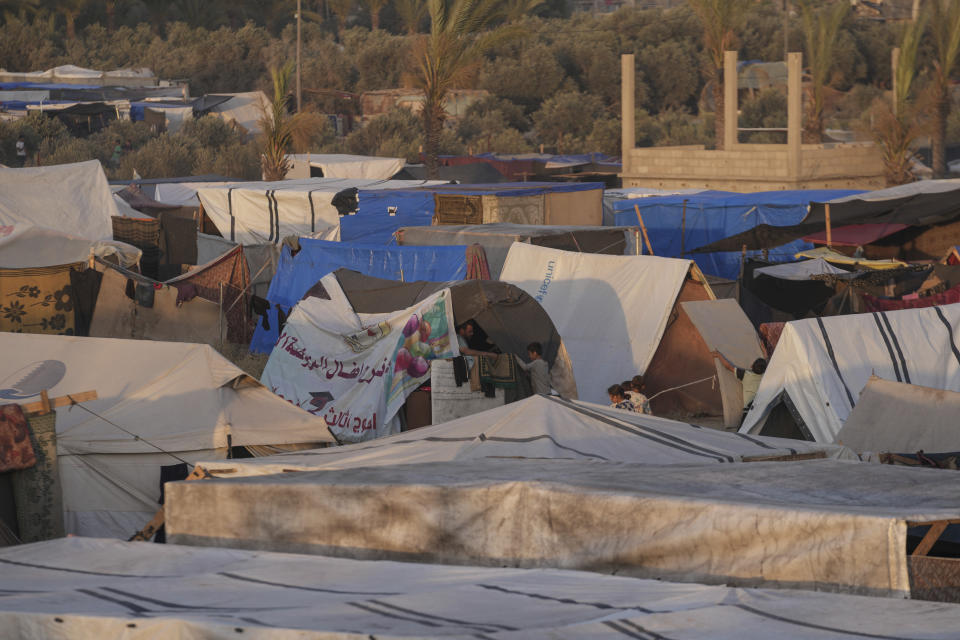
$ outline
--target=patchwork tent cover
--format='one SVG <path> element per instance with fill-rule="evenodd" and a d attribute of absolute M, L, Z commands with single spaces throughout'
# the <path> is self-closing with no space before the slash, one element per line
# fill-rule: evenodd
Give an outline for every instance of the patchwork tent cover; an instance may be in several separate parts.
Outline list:
<path fill-rule="evenodd" d="M 347 189 L 401 189 L 436 184 L 429 181 L 401 181 L 361 179 L 306 178 L 271 182 L 249 182 L 214 185 L 199 188 L 197 193 L 205 211 L 224 237 L 245 244 L 255 244 L 265 242 L 279 242 L 288 235 L 305 236 L 339 225 L 340 216 L 332 201 L 335 195 Z"/>
<path fill-rule="evenodd" d="M 75 407 L 57 408 L 57 443 L 67 532 L 83 535 L 127 537 L 144 525 L 156 510 L 160 492 L 160 466 L 226 455 L 227 446 L 270 445 L 334 441 L 324 422 L 278 398 L 207 345 L 168 342 L 0 333 L 0 402 L 29 402 L 39 399 L 40 390 L 48 389 L 50 398 L 95 389 L 99 398 Z"/>
<path fill-rule="evenodd" d="M 955 638 L 959 605 L 788 590 L 766 590 L 683 584 L 571 571 L 460 567 L 388 562 L 367 562 L 338 558 L 76 538 L 67 538 L 0 550 L 0 590 L 0 626 L 13 637 L 67 637 L 88 640 L 137 634 L 147 637 L 212 638 L 244 637 L 253 640 L 325 640 L 374 637 L 380 639 L 481 637 L 502 640 L 545 636 L 562 640 L 642 638 L 670 638 L 676 640 L 713 640 L 717 638 L 822 640 L 854 638 L 940 640 Z"/>
<path fill-rule="evenodd" d="M 297 169 L 297 165 L 305 164 L 311 167 L 318 167 L 322 172 L 322 177 L 329 178 L 363 179 L 386 180 L 391 178 L 401 170 L 406 162 L 404 158 L 379 157 L 358 155 L 340 154 L 293 154 L 288 156 L 294 163 L 293 171 Z M 303 177 L 309 177 L 310 173 L 308 168 Z"/>
<path fill-rule="evenodd" d="M 750 586 L 778 586 L 904 597 L 911 593 L 907 562 L 907 522 L 926 523 L 960 517 L 960 475 L 939 470 L 835 460 L 660 466 L 578 460 L 494 459 L 490 458 L 250 477 L 167 483 L 165 513 L 168 539 L 171 543 L 303 552 L 367 559 L 400 559 L 449 564 L 577 569 L 672 580 Z"/>
<path fill-rule="evenodd" d="M 860 393 L 873 374 L 883 379 L 960 392 L 960 303 L 936 307 L 807 319 L 787 323 L 763 377 L 751 411 L 747 415 L 741 428 L 742 433 L 760 433 L 770 412 L 787 396 L 795 414 L 802 420 L 808 438 L 824 443 L 833 442 L 856 404 Z"/>
<path fill-rule="evenodd" d="M 414 281 L 423 280 L 438 282 L 461 280 L 466 276 L 466 262 L 465 247 L 404 247 L 345 243 L 301 238 L 300 251 L 295 255 L 284 245 L 275 273 L 266 297 L 270 304 L 266 324 L 262 321 L 258 323 L 250 348 L 255 352 L 269 352 L 273 347 L 279 334 L 278 312 L 288 313 L 310 288 L 324 276 L 340 268 L 355 270 L 365 275 L 392 280 Z"/>
<path fill-rule="evenodd" d="M 858 401 L 835 439 L 858 452 L 930 453 L 960 452 L 960 431 L 957 424 L 957 417 L 960 413 L 960 393 L 887 380 L 872 376 L 860 394 Z"/>
<path fill-rule="evenodd" d="M 119 214 L 100 162 L 92 160 L 73 164 L 14 169 L 0 168 L 0 240 L 23 228 L 36 227 L 53 230 L 79 238 L 95 241 L 112 239 L 111 217 Z"/>
<path fill-rule="evenodd" d="M 566 226 L 560 225 L 524 225 L 508 223 L 490 223 L 479 225 L 447 225 L 402 227 L 397 234 L 397 240 L 400 245 L 465 245 L 480 244 L 484 249 L 492 278 L 498 278 L 511 245 L 515 242 L 522 242 L 572 251 L 618 255 L 633 255 L 637 252 L 636 235 L 639 230 L 635 227 Z"/>
<path fill-rule="evenodd" d="M 848 449 L 834 445 L 823 445 L 777 438 L 751 437 L 592 404 L 538 395 L 517 402 L 445 423 L 385 437 L 372 442 L 343 447 L 294 452 L 244 460 L 197 462 L 211 475 L 222 477 L 265 475 L 290 471 L 323 470 L 490 458 L 574 459 L 659 465 L 733 462 L 823 452 L 824 456 L 857 459 Z"/>
<path fill-rule="evenodd" d="M 564 340 L 572 362 L 580 400 L 602 403 L 607 400 L 606 389 L 610 385 L 643 373 L 653 357 L 682 288 L 693 265 L 692 261 L 646 256 L 616 256 L 576 253 L 515 242 L 510 249 L 501 274 L 501 280 L 515 284 L 537 300 L 550 316 Z M 709 286 L 704 285 L 710 298 Z"/>
<path fill-rule="evenodd" d="M 834 198 L 862 192 L 847 190 L 799 190 L 763 192 L 745 194 L 715 191 L 636 199 L 623 199 L 613 203 L 616 225 L 638 225 L 635 207 L 640 209 L 655 255 L 678 258 L 690 255 L 705 273 L 722 277 L 734 279 L 739 275 L 740 247 L 724 252 L 708 253 L 692 253 L 695 249 L 761 225 L 790 226 L 799 223 L 807 214 L 809 204 L 814 201 Z M 813 246 L 802 240 L 795 240 L 781 246 L 771 247 L 768 258 L 773 261 L 789 261 L 799 251 Z M 751 258 L 759 254 L 748 254 Z"/>

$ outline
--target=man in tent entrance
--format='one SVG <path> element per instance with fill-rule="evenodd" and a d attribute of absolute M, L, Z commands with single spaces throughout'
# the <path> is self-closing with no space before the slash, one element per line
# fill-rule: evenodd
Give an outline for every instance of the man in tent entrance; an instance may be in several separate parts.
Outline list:
<path fill-rule="evenodd" d="M 474 357 L 484 356 L 497 357 L 495 353 L 473 349 L 469 347 L 470 340 L 474 335 L 474 326 L 472 321 L 468 321 L 461 324 L 456 327 L 459 350 L 465 359 L 468 372 L 473 367 Z"/>
<path fill-rule="evenodd" d="M 516 358 L 517 363 L 523 370 L 528 372 L 530 376 L 531 386 L 534 394 L 551 395 L 551 388 L 549 374 L 549 366 L 542 356 L 543 346 L 538 342 L 532 342 L 527 347 L 528 356 L 530 363 L 525 363 L 518 355 Z"/>
<path fill-rule="evenodd" d="M 757 358 L 753 363 L 749 369 L 740 368 L 728 360 L 723 354 L 718 351 L 713 351 L 712 354 L 720 360 L 724 367 L 735 374 L 742 384 L 743 406 L 744 416 L 748 412 L 756 395 L 761 380 L 767 366 L 767 361 L 763 358 Z"/>

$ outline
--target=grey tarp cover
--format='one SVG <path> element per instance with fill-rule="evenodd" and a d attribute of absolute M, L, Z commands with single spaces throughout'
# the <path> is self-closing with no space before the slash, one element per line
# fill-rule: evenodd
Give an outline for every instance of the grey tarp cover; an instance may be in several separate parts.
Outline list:
<path fill-rule="evenodd" d="M 575 460 L 485 459 L 167 483 L 165 512 L 168 538 L 172 543 L 317 553 L 365 559 L 397 559 L 436 563 L 576 569 L 695 582 L 811 588 L 905 597 L 910 591 L 906 554 L 907 522 L 960 518 L 960 475 L 937 470 L 832 460 L 658 466 Z"/>
<path fill-rule="evenodd" d="M 950 391 L 886 380 L 873 376 L 860 394 L 858 402 L 837 435 L 837 440 L 858 452 L 879 452 L 912 453 L 919 451 L 930 453 L 960 452 L 960 392 Z"/>
<path fill-rule="evenodd" d="M 405 309 L 443 289 L 450 288 L 453 305 L 454 320 L 459 323 L 474 319 L 503 352 L 525 355 L 527 345 L 533 342 L 540 342 L 543 348 L 543 356 L 551 368 L 551 383 L 562 396 L 575 399 L 577 395 L 572 367 L 561 337 L 546 312 L 536 300 L 512 284 L 489 280 L 470 280 L 439 283 L 420 281 L 406 283 L 367 276 L 355 271 L 340 268 L 334 273 L 355 312 L 373 314 Z"/>
<path fill-rule="evenodd" d="M 492 278 L 498 279 L 512 242 L 522 242 L 565 250 L 618 255 L 633 254 L 636 246 L 635 237 L 636 227 L 561 226 L 551 225 L 526 225 L 506 223 L 492 223 L 479 225 L 446 225 L 406 227 L 397 230 L 397 240 L 400 245 L 470 245 L 477 243 L 484 247 Z"/>
<path fill-rule="evenodd" d="M 778 438 L 750 437 L 588 403 L 566 401 L 558 398 L 537 395 L 517 402 L 441 424 L 385 437 L 372 442 L 341 447 L 294 452 L 259 458 L 197 463 L 213 475 L 228 477 L 260 475 L 297 470 L 322 470 L 501 457 L 544 459 L 584 459 L 664 465 L 714 462 L 718 463 L 820 452 L 829 457 L 856 458 L 847 448 Z"/>
<path fill-rule="evenodd" d="M 944 640 L 956 638 L 960 605 L 786 590 L 761 590 L 673 583 L 568 571 L 438 566 L 388 562 L 365 562 L 335 558 L 71 538 L 0 550 L 0 628 L 5 638 L 100 640 L 104 638 L 177 638 L 183 640 L 342 640 L 452 638 L 592 640 L 597 639 L 746 640 L 780 638 L 815 640 L 870 638 Z"/>

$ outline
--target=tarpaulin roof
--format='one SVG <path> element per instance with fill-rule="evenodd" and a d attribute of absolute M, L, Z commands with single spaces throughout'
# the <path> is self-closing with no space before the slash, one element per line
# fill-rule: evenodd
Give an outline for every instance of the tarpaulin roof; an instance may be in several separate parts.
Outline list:
<path fill-rule="evenodd" d="M 234 544 L 269 550 L 301 550 L 366 559 L 403 559 L 471 565 L 570 568 L 683 581 L 828 589 L 908 598 L 911 592 L 907 553 L 907 523 L 960 518 L 960 473 L 838 460 L 656 466 L 588 460 L 546 460 L 489 458 L 295 473 L 167 484 L 165 509 L 168 540 L 176 544 Z"/>
<path fill-rule="evenodd" d="M 283 247 L 275 276 L 271 282 L 267 297 L 271 304 L 269 319 L 270 330 L 266 329 L 263 322 L 258 323 L 250 349 L 256 352 L 270 352 L 279 334 L 278 305 L 286 314 L 317 281 L 327 274 L 341 268 L 356 270 L 366 275 L 388 279 L 410 281 L 420 280 L 435 281 L 462 280 L 466 274 L 466 247 L 405 247 L 333 242 L 300 238 L 301 250 L 294 256 L 288 247 Z"/>
<path fill-rule="evenodd" d="M 361 242 L 369 244 L 392 244 L 394 240 L 393 234 L 402 227 L 430 225 L 434 214 L 435 204 L 433 192 L 417 189 L 383 190 L 374 190 L 360 189 L 358 193 L 358 207 L 356 215 L 343 216 L 340 220 L 340 240 L 346 242 Z M 395 208 L 391 214 L 390 208 Z"/>
<path fill-rule="evenodd" d="M 471 567 L 352 560 L 343 558 L 81 538 L 63 538 L 0 550 L 0 590 L 0 626 L 13 637 L 69 637 L 75 640 L 91 640 L 137 634 L 145 637 L 210 638 L 241 637 L 250 640 L 330 640 L 349 637 L 389 640 L 482 637 L 497 640 L 540 637 L 561 640 L 622 640 L 628 637 L 691 640 L 791 638 L 795 640 L 847 640 L 851 638 L 947 640 L 955 637 L 958 605 L 784 589 L 754 589 L 685 584 L 564 570 Z"/>
<path fill-rule="evenodd" d="M 871 224 L 849 225 L 831 229 L 830 245 L 857 247 L 870 244 L 878 240 L 908 228 L 908 225 L 891 223 L 892 224 Z M 805 236 L 803 241 L 819 244 L 827 244 L 827 235 L 825 230 Z"/>
<path fill-rule="evenodd" d="M 733 279 L 738 277 L 741 254 L 740 244 L 723 252 L 702 253 L 698 248 L 760 226 L 782 227 L 796 225 L 807 215 L 809 202 L 859 192 L 847 190 L 799 190 L 750 193 L 737 193 L 716 191 L 613 201 L 616 224 L 638 224 L 635 207 L 639 207 L 655 255 L 667 257 L 688 257 L 694 259 L 705 273 Z M 788 261 L 797 252 L 812 245 L 795 239 L 773 245 L 768 258 L 773 261 Z"/>
<path fill-rule="evenodd" d="M 344 154 L 290 154 L 289 158 L 298 163 L 307 162 L 310 166 L 319 168 L 323 173 L 323 177 L 332 178 L 387 180 L 391 178 L 403 168 L 406 161 L 402 158 L 380 157 Z"/>
<path fill-rule="evenodd" d="M 960 392 L 960 303 L 936 307 L 798 320 L 786 324 L 760 385 L 751 410 L 744 420 L 740 433 L 762 433 L 764 424 L 773 409 L 787 395 L 793 408 L 804 424 L 810 438 L 818 442 L 832 442 L 855 406 L 860 393 L 873 374 L 886 379 Z"/>
<path fill-rule="evenodd" d="M 785 263 L 753 269 L 753 276 L 764 275 L 776 278 L 788 280 L 809 280 L 811 275 L 828 274 L 846 274 L 850 272 L 833 266 L 823 258 L 817 258 L 795 262 Z"/>

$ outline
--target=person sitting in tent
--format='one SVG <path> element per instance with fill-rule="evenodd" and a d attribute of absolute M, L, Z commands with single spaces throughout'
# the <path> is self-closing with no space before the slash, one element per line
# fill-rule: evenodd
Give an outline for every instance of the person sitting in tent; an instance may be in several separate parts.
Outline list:
<path fill-rule="evenodd" d="M 530 375 L 531 386 L 534 394 L 551 395 L 551 387 L 549 373 L 549 366 L 546 361 L 542 358 L 542 345 L 538 342 L 532 342 L 527 347 L 527 352 L 530 363 L 526 363 L 517 355 L 516 360 L 521 369 L 528 372 Z"/>
<path fill-rule="evenodd" d="M 712 354 L 719 359 L 722 365 L 730 371 L 734 373 L 741 382 L 743 399 L 743 410 L 745 415 L 752 406 L 753 401 L 756 395 L 761 380 L 767 366 L 767 361 L 763 358 L 757 358 L 748 369 L 738 367 L 730 361 L 720 351 L 713 351 Z"/>
<path fill-rule="evenodd" d="M 645 385 L 643 376 L 638 374 L 632 378 L 629 384 L 631 390 L 628 394 L 630 400 L 634 404 L 638 411 L 651 416 L 652 412 L 649 400 L 645 394 Z"/>
<path fill-rule="evenodd" d="M 637 408 L 626 396 L 623 387 L 617 383 L 608 388 L 607 392 L 610 399 L 612 408 L 630 411 L 637 412 Z"/>

